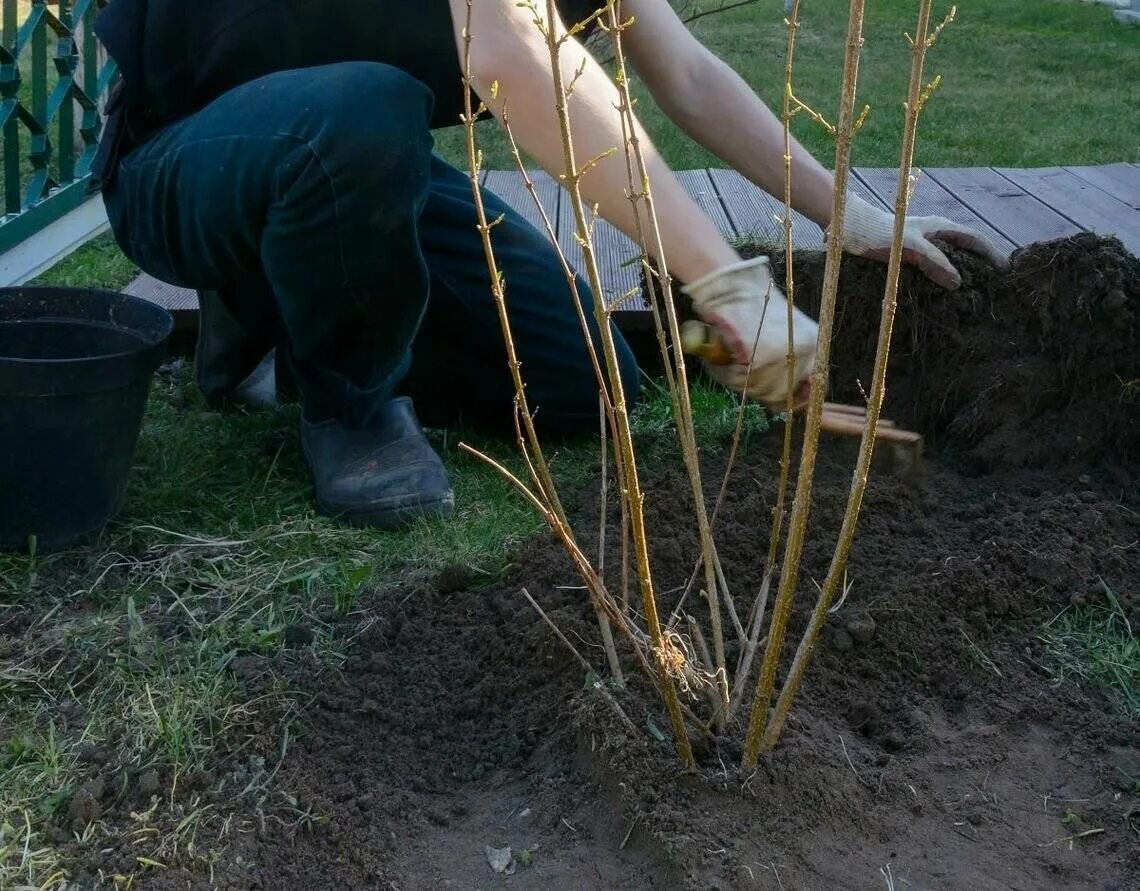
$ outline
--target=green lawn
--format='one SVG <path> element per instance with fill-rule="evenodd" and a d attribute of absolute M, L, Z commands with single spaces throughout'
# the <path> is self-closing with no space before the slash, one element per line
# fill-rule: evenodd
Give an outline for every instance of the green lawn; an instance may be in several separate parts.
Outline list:
<path fill-rule="evenodd" d="M 943 82 L 922 117 L 915 161 L 919 166 L 1040 166 L 1140 161 L 1140 29 L 1116 22 L 1106 7 L 1069 0 L 1011 3 L 1000 0 L 977 0 L 958 4 L 957 18 L 943 33 L 926 64 L 930 77 L 940 74 Z M 896 166 L 910 56 L 901 32 L 913 30 L 917 6 L 913 1 L 881 0 L 868 5 L 857 101 L 872 105 L 872 114 L 856 142 L 852 159 L 859 166 Z M 781 3 L 766 1 L 701 19 L 693 27 L 705 44 L 733 67 L 774 108 L 780 103 L 786 35 Z M 848 4 L 837 0 L 802 3 L 795 83 L 799 97 L 833 121 L 836 115 Z M 642 121 L 674 169 L 726 166 L 676 130 L 639 87 Z M 795 135 L 830 169 L 835 151 L 829 137 L 809 120 L 796 120 Z M 514 166 L 492 124 L 484 128 L 484 147 L 491 169 Z M 455 163 L 462 163 L 461 132 L 449 131 L 439 141 L 441 151 Z M 939 20 L 951 7 L 942 1 L 935 8 Z"/>
<path fill-rule="evenodd" d="M 456 562 L 477 576 L 501 572 L 511 546 L 541 528 L 538 517 L 497 475 L 457 449 L 455 433 L 436 434 L 436 443 L 455 478 L 459 505 L 456 520 L 394 535 L 347 529 L 315 516 L 295 439 L 296 407 L 229 417 L 205 410 L 185 366 L 159 374 L 144 422 L 127 508 L 97 544 L 60 555 L 0 555 L 0 624 L 16 615 L 21 635 L 0 640 L 0 887 L 47 885 L 61 863 L 59 851 L 44 832 L 46 821 L 69 807 L 82 769 L 79 752 L 112 739 L 128 765 L 139 772 L 153 765 L 190 773 L 219 749 L 258 737 L 258 715 L 287 715 L 291 705 L 285 692 L 272 702 L 238 703 L 225 668 L 234 650 L 274 651 L 298 626 L 310 629 L 319 656 L 335 664 L 345 644 L 326 632 L 329 613 L 352 611 L 362 593 L 383 592 L 394 574 L 408 582 Z M 963 6 L 932 57 L 929 70 L 944 77 L 924 120 L 916 161 L 928 165 L 1039 165 L 1140 160 L 1140 29 L 1117 26 L 1103 7 L 1065 1 L 1016 5 L 986 0 Z M 860 96 L 875 108 L 854 152 L 858 165 L 894 165 L 908 58 L 900 32 L 912 26 L 913 4 L 884 0 L 871 8 Z M 1059 616 L 1046 632 L 1064 675 L 1135 684 L 1136 638 L 1114 611 Z M 780 3 L 770 1 L 700 21 L 699 34 L 771 101 L 777 99 L 784 42 Z M 805 4 L 797 81 L 800 96 L 833 117 L 846 5 L 835 0 Z M 105 235 L 40 278 L 40 283 L 121 288 L 138 272 Z M 644 121 L 677 169 L 715 164 L 643 101 Z M 721 391 L 694 387 L 701 434 L 725 434 L 734 422 L 731 400 Z M 636 420 L 642 437 L 672 443 L 669 406 L 651 383 Z M 595 472 L 596 448 L 558 449 L 554 462 L 559 478 L 571 484 Z M 60 713 L 81 681 L 91 720 L 77 726 Z M 490 167 L 511 167 L 493 124 L 481 128 Z M 801 120 L 796 133 L 827 163 L 832 147 L 820 130 Z M 440 151 L 461 164 L 460 133 L 440 133 Z M 512 461 L 511 443 L 485 443 L 498 457 Z M 61 641 L 67 644 L 68 660 L 55 660 Z"/>

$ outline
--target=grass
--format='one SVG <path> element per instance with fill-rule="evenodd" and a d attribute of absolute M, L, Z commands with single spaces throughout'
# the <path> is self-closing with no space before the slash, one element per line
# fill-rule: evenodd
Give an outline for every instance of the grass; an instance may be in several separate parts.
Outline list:
<path fill-rule="evenodd" d="M 918 166 L 1042 166 L 1140 161 L 1140 136 L 1134 111 L 1140 104 L 1140 29 L 1119 24 L 1105 6 L 1060 0 L 1019 4 L 993 0 L 975 0 L 959 5 L 956 20 L 944 31 L 927 63 L 928 76 L 942 75 L 941 85 L 924 112 L 914 159 Z M 856 140 L 852 160 L 858 166 L 897 166 L 910 55 L 901 32 L 913 29 L 917 5 L 903 0 L 883 0 L 868 5 L 857 102 L 872 105 L 871 116 Z M 763 2 L 699 20 L 693 27 L 706 46 L 730 64 L 771 107 L 777 107 L 781 97 L 786 34 L 779 2 Z M 837 109 L 848 4 L 842 0 L 821 0 L 802 6 L 795 79 L 799 97 L 832 120 Z M 642 122 L 674 169 L 727 166 L 677 131 L 653 103 L 641 84 L 634 82 Z M 794 122 L 795 135 L 829 168 L 835 156 L 831 140 L 819 127 L 804 119 Z M 494 124 L 481 125 L 488 168 L 513 168 L 513 162 Z M 463 157 L 461 128 L 440 135 L 439 150 L 456 164 Z M 939 17 L 949 10 L 950 2 L 935 8 Z"/>
<path fill-rule="evenodd" d="M 108 233 L 100 236 L 73 253 L 39 276 L 33 284 L 63 287 L 85 287 L 92 286 L 117 290 L 122 289 L 138 275 L 139 269 L 120 250 L 112 235 Z"/>
<path fill-rule="evenodd" d="M 1103 600 L 1070 607 L 1055 617 L 1045 626 L 1043 638 L 1054 668 L 1057 683 L 1086 682 L 1102 686 L 1129 716 L 1140 719 L 1140 637 L 1136 628 L 1132 628 L 1116 594 L 1102 581 L 1100 585 Z"/>
<path fill-rule="evenodd" d="M 253 694 L 233 677 L 235 660 L 246 651 L 297 659 L 299 650 L 335 667 L 346 644 L 330 630 L 334 618 L 366 614 L 368 604 L 397 590 L 412 594 L 439 569 L 460 563 L 477 577 L 493 578 L 505 569 L 511 548 L 540 529 L 540 519 L 495 473 L 458 449 L 454 434 L 434 434 L 457 490 L 457 517 L 393 535 L 344 527 L 315 515 L 296 442 L 296 407 L 223 417 L 205 408 L 184 365 L 159 374 L 146 412 L 126 508 L 98 542 L 59 555 L 0 554 L 0 887 L 58 888 L 64 881 L 61 840 L 106 845 L 132 834 L 141 840 L 118 887 L 172 859 L 206 857 L 194 843 L 208 834 L 224 841 L 247 828 L 191 800 L 176 807 L 172 790 L 227 758 L 250 765 L 245 781 L 222 792 L 260 802 L 289 795 L 274 775 L 296 732 L 292 722 L 300 705 L 289 690 L 272 688 Z M 923 164 L 1024 164 L 1093 163 L 1140 158 L 1129 114 L 1140 82 L 1140 32 L 1114 26 L 1104 8 L 1065 2 L 1015 8 L 989 0 L 966 7 L 940 44 L 931 67 L 945 82 L 927 113 L 918 158 Z M 1136 714 L 1137 643 L 1118 608 L 1100 603 L 1062 613 L 1047 630 L 1059 677 L 1109 683 Z M 870 32 L 862 78 L 863 98 L 876 108 L 857 146 L 857 164 L 894 164 L 905 51 L 895 36 L 911 19 L 910 5 L 888 0 L 869 11 Z M 777 5 L 766 3 L 700 21 L 698 32 L 772 102 L 776 97 L 784 35 Z M 823 110 L 834 106 L 845 4 L 830 0 L 807 8 L 800 43 L 799 92 Z M 157 777 L 148 805 L 118 826 L 76 807 L 93 778 L 91 751 L 113 754 L 113 776 L 131 787 Z M 138 272 L 106 235 L 67 258 L 35 283 L 122 288 Z M 643 117 L 670 162 L 678 169 L 718 164 L 673 130 L 642 94 Z M 730 395 L 697 383 L 693 393 L 699 436 L 712 440 L 731 431 L 737 417 Z M 638 435 L 667 447 L 672 443 L 671 411 L 661 386 L 651 381 L 633 423 Z M 584 483 L 596 469 L 596 447 L 561 447 L 553 459 L 558 477 Z M 512 166 L 492 125 L 480 126 L 491 168 Z M 800 124 L 799 136 L 825 160 L 831 145 L 817 129 Z M 440 133 L 441 153 L 460 164 L 459 132 Z M 768 422 L 760 410 L 748 411 L 745 436 L 762 433 Z M 478 442 L 500 457 L 514 453 L 511 444 Z M 49 829 L 52 822 L 66 829 L 62 840 Z"/>
<path fill-rule="evenodd" d="M 504 567 L 506 549 L 538 529 L 540 521 L 495 474 L 457 450 L 454 439 L 439 444 L 455 480 L 460 505 L 454 521 L 390 535 L 343 527 L 314 515 L 295 439 L 296 407 L 226 418 L 204 410 L 186 367 L 157 378 L 141 435 L 126 511 L 97 543 L 57 555 L 0 555 L 0 628 L 24 614 L 31 622 L 19 635 L 0 637 L 0 822 L 0 885 L 44 883 L 59 867 L 41 833 L 46 819 L 63 815 L 88 776 L 79 752 L 89 746 L 114 750 L 118 769 L 131 778 L 156 767 L 164 778 L 163 793 L 213 760 L 248 749 L 251 755 L 270 758 L 280 742 L 280 727 L 265 725 L 266 716 L 287 716 L 293 708 L 284 691 L 256 703 L 244 700 L 229 671 L 235 652 L 283 653 L 292 629 L 306 627 L 319 658 L 335 664 L 340 645 L 327 630 L 330 617 L 351 613 L 362 596 L 377 596 L 393 582 L 410 591 L 442 565 L 462 562 L 477 575 L 492 576 Z M 173 839 L 164 835 L 145 856 L 161 861 Z"/>
<path fill-rule="evenodd" d="M 447 523 L 425 523 L 404 533 L 387 533 L 349 528 L 315 515 L 295 435 L 297 406 L 225 416 L 206 410 L 185 364 L 158 374 L 144 420 L 125 511 L 97 542 L 59 554 L 0 554 L 0 876 L 0 886 L 53 887 L 62 864 L 48 824 L 63 825 L 67 836 L 107 845 L 127 830 L 74 809 L 92 779 L 92 765 L 82 754 L 92 749 L 111 752 L 115 781 L 132 790 L 150 770 L 161 782 L 150 797 L 150 820 L 175 819 L 174 791 L 212 767 L 238 759 L 259 764 L 243 788 L 222 789 L 232 797 L 252 796 L 251 815 L 267 798 L 283 802 L 289 791 L 274 783 L 273 768 L 296 733 L 291 723 L 299 705 L 287 689 L 252 693 L 234 679 L 233 664 L 241 652 L 298 659 L 301 647 L 325 665 L 336 666 L 346 645 L 329 627 L 340 616 L 366 617 L 377 597 L 412 595 L 443 567 L 460 564 L 478 579 L 491 580 L 507 568 L 511 548 L 541 529 L 541 519 L 495 472 L 459 449 L 455 434 L 433 433 L 457 489 L 457 516 Z M 192 858 L 190 831 L 226 838 L 244 827 L 213 811 L 146 837 L 136 853 L 150 863 Z M 597 465 L 596 446 L 582 445 L 551 450 L 555 472 L 567 486 L 587 481 Z M 720 436 L 735 423 L 732 398 L 722 391 L 697 386 L 705 432 Z M 656 396 L 636 414 L 641 435 L 665 443 L 672 433 L 663 396 Z M 477 442 L 514 467 L 511 444 Z M 122 275 L 120 264 L 95 257 L 87 267 Z M 761 430 L 764 418 L 750 415 L 749 430 Z M 8 622 L 20 630 L 5 637 Z"/>

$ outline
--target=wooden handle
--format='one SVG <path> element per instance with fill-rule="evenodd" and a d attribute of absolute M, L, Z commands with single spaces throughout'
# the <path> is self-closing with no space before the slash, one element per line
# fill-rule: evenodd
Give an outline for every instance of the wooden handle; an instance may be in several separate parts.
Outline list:
<path fill-rule="evenodd" d="M 866 417 L 866 410 L 863 406 L 826 402 L 823 406 L 823 415 L 849 416 L 858 420 L 861 426 Z M 879 428 L 893 428 L 897 426 L 895 422 L 880 416 L 878 424 Z"/>
<path fill-rule="evenodd" d="M 864 423 L 848 413 L 834 412 L 825 412 L 821 418 L 821 429 L 831 433 L 848 436 L 861 437 L 863 432 Z M 922 442 L 922 436 L 917 433 L 898 429 L 893 426 L 885 426 L 881 421 L 876 430 L 876 439 L 902 444 L 915 445 Z"/>

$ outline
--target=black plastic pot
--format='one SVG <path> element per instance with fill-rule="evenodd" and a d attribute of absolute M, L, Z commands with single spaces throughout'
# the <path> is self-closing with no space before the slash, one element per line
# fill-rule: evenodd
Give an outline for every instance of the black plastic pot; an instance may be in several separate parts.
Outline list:
<path fill-rule="evenodd" d="M 165 309 L 133 296 L 93 289 L 30 287 L 0 289 L 0 550 L 25 550 L 34 535 L 37 552 L 61 550 L 99 532 L 122 509 L 150 383 L 164 356 L 174 319 Z"/>

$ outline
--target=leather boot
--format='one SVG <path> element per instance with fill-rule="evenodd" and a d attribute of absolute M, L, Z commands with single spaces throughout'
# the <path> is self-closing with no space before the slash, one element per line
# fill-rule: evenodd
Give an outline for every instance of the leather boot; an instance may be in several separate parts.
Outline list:
<path fill-rule="evenodd" d="M 302 421 L 302 448 L 314 479 L 318 512 L 326 516 L 341 518 L 352 524 L 372 526 L 388 530 L 404 528 L 422 518 L 447 518 L 454 512 L 454 495 L 445 468 L 425 436 L 409 399 L 403 396 L 384 405 L 378 425 L 366 430 L 352 430 L 335 420 L 314 424 Z"/>
<path fill-rule="evenodd" d="M 270 332 L 249 333 L 231 313 L 217 291 L 197 291 L 199 306 L 199 330 L 196 344 L 194 365 L 197 384 L 210 408 L 222 409 L 229 405 L 243 405 L 261 407 L 275 405 L 277 397 L 276 372 Z"/>

